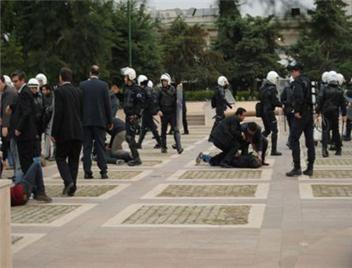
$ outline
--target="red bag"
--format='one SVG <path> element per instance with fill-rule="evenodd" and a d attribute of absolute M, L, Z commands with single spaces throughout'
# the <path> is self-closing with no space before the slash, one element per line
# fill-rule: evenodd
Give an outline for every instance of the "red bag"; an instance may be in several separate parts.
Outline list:
<path fill-rule="evenodd" d="M 20 183 L 19 183 L 11 187 L 11 206 L 19 206 L 24 205 L 27 203 L 28 199 L 24 184 Z"/>

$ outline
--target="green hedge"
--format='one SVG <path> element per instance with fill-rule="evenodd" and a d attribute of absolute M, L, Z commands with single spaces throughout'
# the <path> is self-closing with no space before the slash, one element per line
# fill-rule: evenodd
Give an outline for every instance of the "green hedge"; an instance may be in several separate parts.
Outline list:
<path fill-rule="evenodd" d="M 202 101 L 211 100 L 211 99 L 213 95 L 213 90 L 194 90 L 192 91 L 185 91 L 185 97 L 187 101 Z M 254 100 L 254 101 L 258 99 L 258 93 L 256 92 L 255 91 L 253 95 L 248 91 L 239 91 L 236 96 L 236 100 L 239 101 L 250 101 Z"/>

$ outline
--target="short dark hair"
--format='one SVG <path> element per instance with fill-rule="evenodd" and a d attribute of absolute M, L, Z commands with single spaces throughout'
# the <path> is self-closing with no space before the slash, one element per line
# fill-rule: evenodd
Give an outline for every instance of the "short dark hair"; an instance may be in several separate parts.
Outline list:
<path fill-rule="evenodd" d="M 112 77 L 111 80 L 110 86 L 117 85 L 115 86 L 121 87 L 121 86 L 123 83 L 122 78 L 119 77 L 121 76 L 115 76 L 117 77 Z"/>
<path fill-rule="evenodd" d="M 65 82 L 72 82 L 72 76 L 73 78 L 72 71 L 72 70 L 66 67 L 64 67 L 60 69 L 60 73 L 61 79 Z"/>
<path fill-rule="evenodd" d="M 4 83 L 5 83 L 5 79 L 4 75 L 0 74 L 0 80 Z"/>
<path fill-rule="evenodd" d="M 95 76 L 99 75 L 99 66 L 97 65 L 93 65 L 92 64 L 91 69 L 90 71 L 91 75 L 97 75 Z"/>
<path fill-rule="evenodd" d="M 45 84 L 41 86 L 40 89 L 41 90 L 43 90 L 45 87 L 46 89 L 51 91 L 52 89 L 50 85 L 49 84 Z"/>
<path fill-rule="evenodd" d="M 18 70 L 14 71 L 11 75 L 11 79 L 16 76 L 19 76 L 17 77 L 21 80 L 25 80 L 26 79 L 26 75 L 24 71 L 20 70 Z"/>
<path fill-rule="evenodd" d="M 258 125 L 254 122 L 249 122 L 248 125 L 248 130 L 250 130 L 252 132 L 256 132 L 258 129 Z"/>
<path fill-rule="evenodd" d="M 247 110 L 241 107 L 240 107 L 236 110 L 235 115 L 242 115 L 242 114 L 247 112 Z"/>

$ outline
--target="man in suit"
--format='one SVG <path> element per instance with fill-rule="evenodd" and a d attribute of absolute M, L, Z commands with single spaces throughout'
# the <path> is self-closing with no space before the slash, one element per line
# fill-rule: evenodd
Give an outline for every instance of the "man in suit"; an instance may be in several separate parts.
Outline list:
<path fill-rule="evenodd" d="M 11 75 L 12 81 L 14 85 L 18 91 L 18 99 L 15 105 L 10 106 L 13 112 L 12 119 L 14 133 L 18 149 L 20 164 L 24 175 L 25 174 L 33 162 L 33 158 L 35 153 L 35 148 L 36 142 L 39 138 L 37 131 L 36 122 L 35 112 L 34 96 L 32 92 L 27 85 L 25 81 L 25 73 L 21 71 L 16 71 Z"/>
<path fill-rule="evenodd" d="M 107 170 L 107 165 L 105 157 L 105 145 L 106 128 L 110 129 L 112 125 L 111 103 L 109 93 L 108 84 L 98 78 L 99 72 L 99 67 L 96 65 L 92 65 L 90 73 L 90 79 L 87 80 L 80 83 L 80 88 L 82 91 L 83 98 L 82 102 L 83 108 L 83 132 L 84 136 L 83 141 L 83 160 L 85 179 L 92 179 L 93 175 L 91 170 L 92 160 L 92 153 L 93 143 L 94 141 L 97 157 L 97 162 L 100 169 L 101 179 L 108 179 Z"/>
<path fill-rule="evenodd" d="M 56 153 L 55 157 L 58 169 L 64 182 L 64 186 L 63 195 L 73 196 L 76 190 L 76 186 L 79 164 L 79 158 L 82 145 L 83 132 L 81 120 L 82 94 L 80 90 L 72 85 L 72 71 L 67 68 L 63 68 L 60 70 L 59 79 L 60 85 L 58 89 L 54 91 L 55 97 L 55 106 L 53 123 L 51 136 L 56 145 Z"/>

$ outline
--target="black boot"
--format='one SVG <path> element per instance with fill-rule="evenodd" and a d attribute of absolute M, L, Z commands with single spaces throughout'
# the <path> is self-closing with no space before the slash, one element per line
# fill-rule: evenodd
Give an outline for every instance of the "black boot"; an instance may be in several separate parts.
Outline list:
<path fill-rule="evenodd" d="M 273 156 L 281 156 L 282 154 L 282 153 L 277 151 L 277 143 L 278 137 L 276 132 L 274 135 L 274 132 L 271 136 L 272 147 L 271 154 Z"/>
<path fill-rule="evenodd" d="M 286 176 L 290 177 L 294 177 L 302 175 L 302 172 L 300 167 L 296 166 L 289 172 L 285 174 L 287 175 Z"/>
<path fill-rule="evenodd" d="M 341 147 L 340 147 L 336 149 L 335 155 L 337 156 L 341 156 L 342 155 L 342 151 Z"/>
<path fill-rule="evenodd" d="M 313 174 L 313 164 L 309 163 L 308 164 L 307 169 L 303 171 L 303 174 L 307 176 L 312 176 Z"/>
<path fill-rule="evenodd" d="M 128 163 L 128 166 L 135 166 L 143 164 L 142 163 L 140 159 L 141 158 L 137 158 L 132 160 L 131 159 Z"/>
<path fill-rule="evenodd" d="M 323 148 L 322 151 L 322 156 L 325 158 L 329 156 L 329 152 L 328 152 L 327 148 Z"/>

